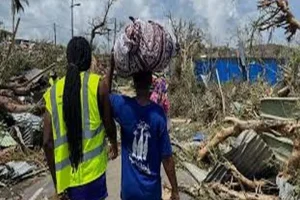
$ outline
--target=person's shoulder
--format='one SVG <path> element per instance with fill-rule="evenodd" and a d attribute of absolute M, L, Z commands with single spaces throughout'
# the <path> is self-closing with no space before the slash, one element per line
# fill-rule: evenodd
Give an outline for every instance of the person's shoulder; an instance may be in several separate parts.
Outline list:
<path fill-rule="evenodd" d="M 98 79 L 102 80 L 103 78 L 104 77 L 100 75 L 93 72 L 88 72 L 89 76 L 89 78 L 93 80 Z"/>
<path fill-rule="evenodd" d="M 50 96 L 51 88 L 54 86 L 50 86 L 52 87 L 49 87 L 46 91 L 43 96 L 44 99 L 47 100 L 51 97 Z"/>
<path fill-rule="evenodd" d="M 118 102 L 119 104 L 123 103 L 121 104 L 127 103 L 127 102 L 132 100 L 133 99 L 129 97 L 124 95 L 112 93 L 111 95 L 110 93 L 110 98 L 112 102 Z"/>
<path fill-rule="evenodd" d="M 151 111 L 155 113 L 160 119 L 164 120 L 166 119 L 166 115 L 162 107 L 163 106 L 161 106 L 158 104 L 154 102 L 152 102 L 152 104 Z"/>
<path fill-rule="evenodd" d="M 58 85 L 58 87 L 62 87 L 64 86 L 65 78 L 66 77 L 64 77 L 57 79 L 54 83 L 54 84 L 48 88 L 47 89 L 43 96 L 44 98 L 45 99 L 50 98 L 51 91 L 52 91 L 55 86 L 55 89 Z"/>

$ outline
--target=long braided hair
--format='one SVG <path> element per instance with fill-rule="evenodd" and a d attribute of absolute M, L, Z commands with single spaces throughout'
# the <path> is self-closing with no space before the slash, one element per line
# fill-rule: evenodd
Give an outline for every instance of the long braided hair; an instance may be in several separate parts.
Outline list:
<path fill-rule="evenodd" d="M 63 97 L 63 110 L 64 120 L 66 125 L 68 145 L 70 154 L 70 159 L 71 165 L 73 169 L 78 169 L 79 164 L 82 162 L 83 153 L 82 146 L 82 129 L 81 100 L 80 91 L 81 87 L 80 72 L 86 71 L 90 68 L 91 62 L 91 48 L 87 40 L 82 37 L 75 37 L 70 40 L 67 49 L 67 59 L 68 63 L 66 76 L 65 81 Z"/>

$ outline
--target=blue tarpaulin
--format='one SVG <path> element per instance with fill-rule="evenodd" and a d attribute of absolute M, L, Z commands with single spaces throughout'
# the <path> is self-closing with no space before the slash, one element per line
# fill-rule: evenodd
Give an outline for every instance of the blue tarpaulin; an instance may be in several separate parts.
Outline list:
<path fill-rule="evenodd" d="M 215 70 L 217 69 L 220 77 L 220 82 L 223 83 L 230 81 L 243 81 L 242 69 L 239 65 L 239 61 L 238 58 L 219 58 L 217 59 L 212 59 L 206 60 L 208 59 L 199 60 L 195 62 L 195 74 L 198 80 L 198 81 L 202 81 L 200 74 L 201 75 L 208 75 L 211 71 L 212 77 L 216 78 Z M 250 82 L 254 82 L 258 80 L 258 78 L 262 79 L 268 82 L 269 84 L 274 85 L 277 81 L 279 77 L 279 72 L 277 59 L 269 58 L 267 59 L 263 59 L 259 62 L 254 60 L 248 59 L 248 64 L 247 68 L 249 69 L 249 74 L 247 75 L 250 81 Z"/>

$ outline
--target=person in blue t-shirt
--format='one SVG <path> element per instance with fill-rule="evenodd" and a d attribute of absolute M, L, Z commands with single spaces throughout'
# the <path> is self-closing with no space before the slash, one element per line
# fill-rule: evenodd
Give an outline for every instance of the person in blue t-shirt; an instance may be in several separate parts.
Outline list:
<path fill-rule="evenodd" d="M 162 196 L 162 189 L 160 172 L 162 162 L 172 188 L 172 200 L 179 200 L 177 181 L 174 162 L 172 155 L 172 150 L 169 136 L 167 128 L 167 119 L 162 107 L 150 100 L 150 89 L 152 82 L 152 72 L 141 72 L 133 75 L 133 79 L 136 92 L 136 97 L 132 98 L 124 95 L 111 94 L 110 99 L 112 107 L 114 119 L 118 122 L 121 127 L 122 164 L 121 187 L 121 200 L 161 200 Z M 110 71 L 112 75 L 113 68 Z"/>

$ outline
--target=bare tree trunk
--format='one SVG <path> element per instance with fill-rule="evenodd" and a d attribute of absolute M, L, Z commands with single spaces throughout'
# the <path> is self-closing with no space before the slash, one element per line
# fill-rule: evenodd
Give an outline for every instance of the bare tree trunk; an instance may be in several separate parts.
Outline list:
<path fill-rule="evenodd" d="M 14 32 L 15 28 L 15 13 L 13 10 L 12 19 L 12 32 Z"/>

